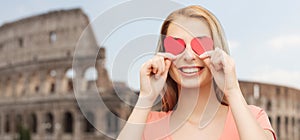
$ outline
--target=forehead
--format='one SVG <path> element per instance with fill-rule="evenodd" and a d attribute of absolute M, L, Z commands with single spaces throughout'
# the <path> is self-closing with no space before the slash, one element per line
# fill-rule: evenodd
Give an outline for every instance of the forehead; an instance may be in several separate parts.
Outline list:
<path fill-rule="evenodd" d="M 172 21 L 169 26 L 167 32 L 167 36 L 172 36 L 178 38 L 189 38 L 205 36 L 211 37 L 211 31 L 209 27 L 207 22 L 203 19 L 191 18 L 184 17 L 180 17 Z"/>

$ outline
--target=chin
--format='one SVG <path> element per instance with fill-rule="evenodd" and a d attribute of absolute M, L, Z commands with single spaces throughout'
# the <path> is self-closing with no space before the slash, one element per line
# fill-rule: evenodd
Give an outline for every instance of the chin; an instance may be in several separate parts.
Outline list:
<path fill-rule="evenodd" d="M 183 80 L 177 83 L 180 83 L 181 87 L 188 88 L 199 88 L 204 87 L 211 83 L 212 80 L 207 78 L 208 79 L 202 79 L 199 78 L 195 79 L 181 79 Z"/>

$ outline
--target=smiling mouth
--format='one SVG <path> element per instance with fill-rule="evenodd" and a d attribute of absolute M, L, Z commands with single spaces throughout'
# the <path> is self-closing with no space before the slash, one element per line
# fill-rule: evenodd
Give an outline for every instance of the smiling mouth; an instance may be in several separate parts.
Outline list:
<path fill-rule="evenodd" d="M 183 67 L 179 68 L 180 71 L 187 74 L 192 74 L 197 73 L 204 69 L 206 67 Z"/>

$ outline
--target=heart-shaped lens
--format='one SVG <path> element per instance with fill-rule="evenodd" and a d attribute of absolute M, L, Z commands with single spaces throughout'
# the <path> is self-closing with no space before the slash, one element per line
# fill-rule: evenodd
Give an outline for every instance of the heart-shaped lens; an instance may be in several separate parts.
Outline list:
<path fill-rule="evenodd" d="M 176 39 L 170 36 L 166 37 L 164 40 L 164 44 L 165 52 L 171 53 L 172 54 L 177 55 L 183 52 L 185 48 L 185 44 L 184 40 L 180 39 Z"/>
<path fill-rule="evenodd" d="M 194 37 L 196 38 L 192 39 L 191 44 L 191 46 L 193 50 L 196 54 L 200 55 L 206 51 L 214 50 L 213 49 L 213 40 L 211 38 L 207 37 Z"/>

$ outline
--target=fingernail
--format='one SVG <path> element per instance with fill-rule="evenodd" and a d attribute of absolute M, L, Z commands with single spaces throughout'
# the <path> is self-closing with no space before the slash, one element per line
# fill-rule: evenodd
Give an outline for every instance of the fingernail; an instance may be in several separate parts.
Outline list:
<path fill-rule="evenodd" d="M 207 56 L 207 53 L 205 52 L 198 57 L 203 58 Z"/>

